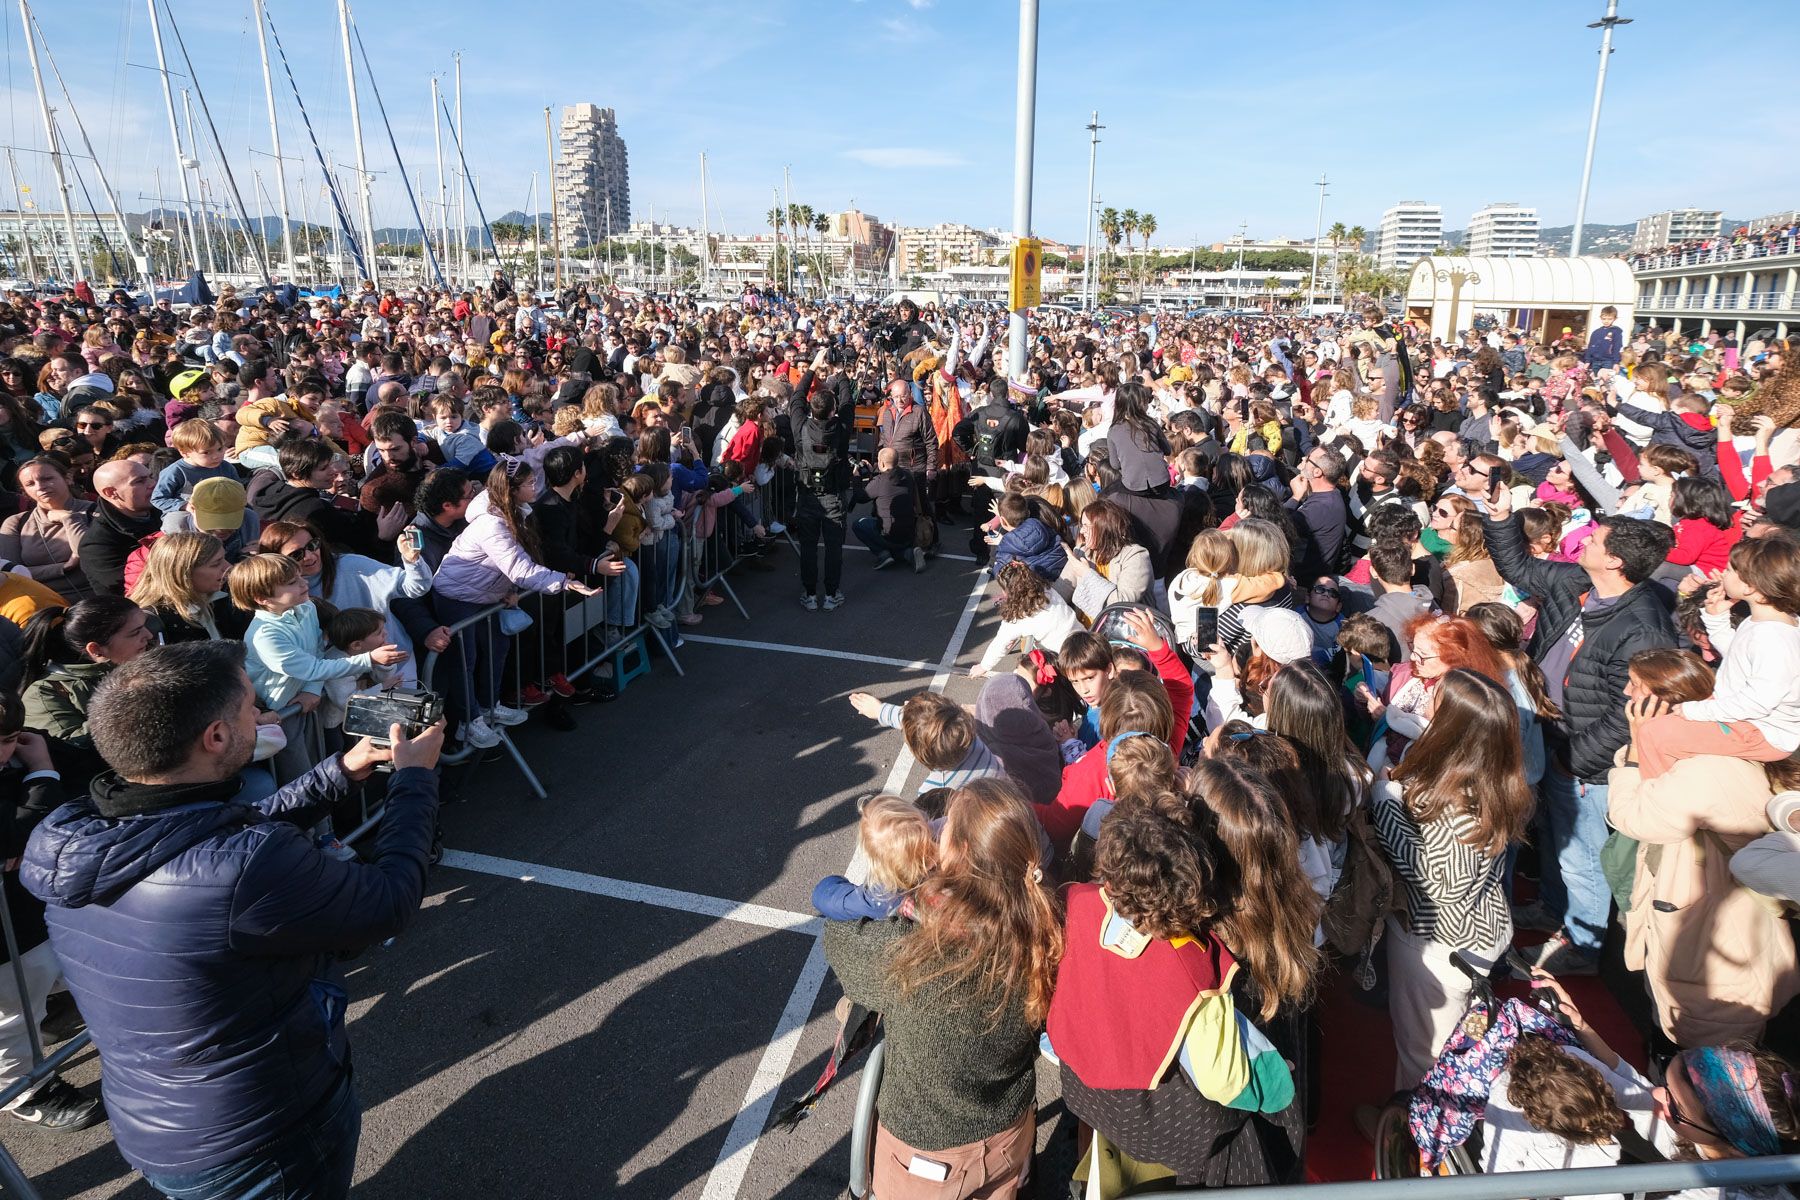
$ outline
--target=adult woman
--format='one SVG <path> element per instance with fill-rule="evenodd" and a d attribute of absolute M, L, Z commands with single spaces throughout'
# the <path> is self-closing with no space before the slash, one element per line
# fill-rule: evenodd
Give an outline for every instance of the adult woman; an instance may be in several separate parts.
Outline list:
<path fill-rule="evenodd" d="M 1345 832 L 1353 810 L 1364 803 L 1374 780 L 1364 759 L 1348 736 L 1339 691 L 1317 668 L 1305 663 L 1294 663 L 1277 672 L 1266 687 L 1263 700 L 1267 729 L 1290 740 L 1299 756 L 1304 773 L 1319 789 L 1318 832 L 1336 869 L 1342 870 Z"/>
<path fill-rule="evenodd" d="M 50 609 L 40 612 L 24 625 L 26 686 L 22 694 L 28 727 L 91 748 L 86 728 L 88 703 L 98 685 L 114 667 L 137 657 L 155 642 L 144 611 L 124 597 L 102 595 L 87 598 L 67 609 Z"/>
<path fill-rule="evenodd" d="M 283 554 L 297 564 L 311 594 L 328 602 L 335 608 L 365 607 L 402 618 L 390 623 L 389 640 L 411 655 L 416 653 L 407 626 L 417 629 L 428 614 L 421 606 L 403 603 L 420 599 L 432 591 L 433 583 L 429 566 L 404 536 L 397 542 L 403 566 L 393 567 L 362 555 L 338 552 L 309 525 L 288 521 L 274 521 L 262 528 L 257 546 L 262 552 Z M 416 659 L 410 658 L 402 665 L 403 677 L 410 680 Z"/>
<path fill-rule="evenodd" d="M 86 362 L 77 354 L 66 353 L 48 358 L 38 372 L 34 399 L 43 423 L 55 423 L 62 417 L 62 399 L 72 381 L 86 372 Z"/>
<path fill-rule="evenodd" d="M 1410 645 L 1410 674 L 1396 673 L 1384 713 L 1391 732 L 1405 739 L 1418 739 L 1432 719 L 1435 688 L 1449 672 L 1457 668 L 1471 670 L 1503 686 L 1507 670 L 1478 626 L 1467 618 L 1427 615 L 1415 619 L 1406 629 Z"/>
<path fill-rule="evenodd" d="M 1472 501 L 1461 495 L 1447 494 L 1437 500 L 1432 509 L 1430 526 L 1451 548 L 1444 565 L 1449 576 L 1445 608 L 1454 614 L 1461 614 L 1476 604 L 1498 600 L 1505 586 L 1488 553 L 1482 529 L 1481 514 Z"/>
<path fill-rule="evenodd" d="M 536 558 L 538 538 L 528 519 L 539 481 L 526 460 L 505 456 L 489 474 L 487 489 L 468 506 L 468 526 L 459 534 L 442 561 L 434 582 L 436 616 L 450 626 L 474 617 L 523 590 L 556 593 L 571 589 L 586 597 L 598 591 L 562 572 L 546 567 Z M 509 647 L 496 619 L 474 621 L 461 640 L 464 675 L 452 683 L 450 701 L 465 718 L 462 739 L 483 748 L 499 743 L 491 722 L 513 726 L 526 720 L 526 712 L 499 702 L 500 676 Z"/>
<path fill-rule="evenodd" d="M 1608 819 L 1620 835 L 1639 841 L 1625 921 L 1627 966 L 1644 971 L 1660 1028 L 1682 1046 L 1760 1037 L 1765 1021 L 1800 992 L 1800 972 L 1792 936 L 1782 916 L 1732 876 L 1730 856 L 1769 829 L 1766 808 L 1774 793 L 1800 787 L 1800 773 L 1791 760 L 1766 764 L 1714 755 L 1682 759 L 1656 779 L 1643 779 L 1635 764 L 1642 723 L 1680 702 L 1710 697 L 1713 672 L 1697 656 L 1674 650 L 1651 650 L 1632 657 L 1626 691 L 1633 738 L 1609 776 Z"/>
<path fill-rule="evenodd" d="M 163 534 L 153 545 L 129 598 L 159 620 L 164 644 L 217 639 L 241 640 L 248 626 L 250 616 L 233 605 L 223 589 L 230 566 L 222 540 L 212 535 L 194 531 Z"/>
<path fill-rule="evenodd" d="M 1525 640 L 1523 620 L 1518 612 L 1502 603 L 1490 602 L 1475 605 L 1464 614 L 1480 628 L 1506 671 L 1505 682 L 1520 713 L 1523 760 L 1527 784 L 1535 789 L 1542 777 L 1547 763 L 1543 723 L 1561 721 L 1561 711 L 1549 698 L 1546 680 L 1540 667 L 1524 650 Z"/>
<path fill-rule="evenodd" d="M 79 549 L 93 512 L 93 502 L 74 498 L 64 463 L 52 455 L 39 455 L 20 468 L 18 479 L 21 491 L 33 504 L 33 508 L 0 521 L 0 557 L 25 566 L 32 578 L 50 587 L 71 604 L 94 594 L 81 569 Z"/>
<path fill-rule="evenodd" d="M 1213 731 L 1205 745 L 1209 757 L 1224 762 L 1236 761 L 1267 778 L 1284 803 L 1286 819 L 1296 835 L 1297 863 L 1305 878 L 1322 900 L 1328 899 L 1342 870 L 1341 821 L 1336 832 L 1339 853 L 1334 863 L 1332 838 L 1324 827 L 1322 815 L 1326 801 L 1324 787 L 1307 774 L 1298 747 L 1286 736 L 1256 729 L 1243 721 L 1230 721 Z M 1315 930 L 1314 941 L 1322 943 L 1322 934 Z"/>
<path fill-rule="evenodd" d="M 1129 491 L 1141 494 L 1166 494 L 1170 485 L 1167 458 L 1171 449 L 1160 424 L 1149 412 L 1152 397 L 1149 389 L 1138 382 L 1120 383 L 1114 399 L 1113 418 L 1107 437 L 1111 461 L 1120 474 L 1120 486 Z"/>
<path fill-rule="evenodd" d="M 1279 527 L 1267 521 L 1252 519 L 1240 523 L 1229 532 L 1237 551 L 1237 570 L 1232 579 L 1230 603 L 1219 611 L 1218 634 L 1220 643 L 1234 654 L 1240 654 L 1249 647 L 1250 638 L 1244 623 L 1244 613 L 1254 607 L 1300 609 L 1301 601 L 1289 582 L 1291 551 L 1289 540 Z"/>
<path fill-rule="evenodd" d="M 23 403 L 12 395 L 0 391 L 0 481 L 11 482 L 3 478 L 38 453 L 40 446 L 38 425 L 28 414 Z"/>
<path fill-rule="evenodd" d="M 1085 507 L 1080 518 L 1081 537 L 1077 553 L 1068 556 L 1064 577 L 1073 587 L 1074 605 L 1090 618 L 1114 603 L 1145 603 L 1151 595 L 1155 572 L 1148 550 L 1132 541 L 1130 520 L 1123 508 L 1103 498 Z"/>
<path fill-rule="evenodd" d="M 826 922 L 824 952 L 850 999 L 882 1014 L 891 1065 L 882 1080 L 872 1182 L 877 1195 L 901 1197 L 921 1194 L 909 1181 L 921 1160 L 944 1170 L 928 1194 L 946 1199 L 981 1196 L 1005 1200 L 1015 1197 L 1034 1150 L 1036 1037 L 1049 1009 L 1063 939 L 1054 896 L 1039 867 L 1039 829 L 1020 790 L 1004 780 L 982 780 L 956 791 L 949 802 L 940 839 L 938 871 L 917 890 L 916 921 Z"/>
<path fill-rule="evenodd" d="M 1394 1086 L 1409 1089 L 1422 1079 L 1461 1016 L 1470 983 L 1449 960 L 1454 950 L 1483 970 L 1498 960 L 1512 940 L 1513 928 L 1501 877 L 1508 848 L 1523 837 L 1533 802 L 1524 782 L 1515 704 L 1500 683 L 1462 667 L 1443 676 L 1435 690 L 1435 713 L 1430 724 L 1387 778 L 1377 782 L 1372 807 L 1373 825 L 1407 901 L 1407 919 L 1388 918 L 1389 1005 L 1398 1053 Z"/>
<path fill-rule="evenodd" d="M 1220 1186 L 1278 1181 L 1294 1172 L 1299 1160 L 1283 1137 L 1281 1114 L 1295 1110 L 1293 1080 L 1283 1063 L 1257 1062 L 1233 1040 L 1206 1036 L 1236 1022 L 1239 996 L 1249 1001 L 1245 1015 L 1262 1024 L 1254 982 L 1214 927 L 1221 909 L 1222 865 L 1193 837 L 1193 814 L 1176 798 L 1122 806 L 1102 823 L 1096 848 L 1097 882 L 1069 888 L 1064 956 L 1048 1020 L 1049 1040 L 1060 1064 L 1062 1098 L 1071 1110 L 1137 1164 L 1157 1164 L 1183 1185 Z"/>

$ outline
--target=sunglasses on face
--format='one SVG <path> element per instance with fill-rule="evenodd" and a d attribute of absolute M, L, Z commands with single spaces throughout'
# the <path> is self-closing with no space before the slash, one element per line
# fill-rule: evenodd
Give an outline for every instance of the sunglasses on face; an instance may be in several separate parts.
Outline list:
<path fill-rule="evenodd" d="M 317 540 L 313 539 L 296 548 L 282 552 L 284 556 L 297 563 L 303 561 L 307 556 L 316 552 L 318 548 Z"/>
<path fill-rule="evenodd" d="M 1315 585 L 1311 590 L 1313 594 L 1334 598 L 1340 598 L 1342 594 L 1340 588 L 1323 585 Z"/>
<path fill-rule="evenodd" d="M 78 421 L 75 426 L 79 430 L 97 430 L 109 428 L 112 422 L 100 422 Z"/>

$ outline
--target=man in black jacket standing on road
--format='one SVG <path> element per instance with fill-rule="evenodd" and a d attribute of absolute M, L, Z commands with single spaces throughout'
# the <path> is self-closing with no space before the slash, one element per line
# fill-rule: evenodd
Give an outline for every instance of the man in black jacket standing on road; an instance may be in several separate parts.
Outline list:
<path fill-rule="evenodd" d="M 1611 894 L 1601 868 L 1600 851 L 1607 837 L 1607 781 L 1617 752 L 1631 740 L 1624 693 L 1630 659 L 1640 651 L 1676 645 L 1667 592 L 1650 580 L 1672 546 L 1672 531 L 1662 523 L 1601 515 L 1576 564 L 1533 559 L 1507 489 L 1501 486 L 1488 495 L 1484 532 L 1489 554 L 1502 579 L 1537 602 L 1540 612 L 1529 650 L 1545 676 L 1550 699 L 1562 710 L 1562 721 L 1546 728 L 1548 761 L 1541 788 L 1551 853 L 1543 860 L 1539 902 L 1515 914 L 1515 927 L 1542 929 L 1555 935 L 1534 953 L 1537 965 L 1554 974 L 1594 974 L 1610 914 Z"/>
<path fill-rule="evenodd" d="M 986 478 L 1002 478 L 999 462 L 1021 462 L 1024 456 L 1029 423 L 1011 402 L 1006 379 L 997 377 L 988 384 L 988 401 L 957 424 L 953 432 L 956 443 L 972 458 L 974 475 Z M 990 487 L 977 485 L 972 490 L 975 529 L 970 542 L 971 551 L 979 562 L 985 563 L 989 556 L 989 548 L 979 528 L 990 518 L 996 492 Z"/>
<path fill-rule="evenodd" d="M 800 604 L 810 611 L 822 607 L 828 611 L 842 606 L 841 573 L 850 484 L 849 440 L 855 417 L 854 393 L 847 385 L 840 372 L 837 381 L 814 383 L 825 364 L 826 353 L 821 351 L 789 400 L 788 415 L 798 479 L 797 494 L 791 524 L 798 547 L 803 591 Z M 818 545 L 824 543 L 823 587 L 819 576 Z"/>

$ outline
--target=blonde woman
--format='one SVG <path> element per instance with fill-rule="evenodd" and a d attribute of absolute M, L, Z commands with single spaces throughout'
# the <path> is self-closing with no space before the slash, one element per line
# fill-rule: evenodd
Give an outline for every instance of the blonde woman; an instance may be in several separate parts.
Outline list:
<path fill-rule="evenodd" d="M 1482 530 L 1481 514 L 1472 501 L 1461 495 L 1447 494 L 1436 501 L 1432 508 L 1430 528 L 1451 546 L 1444 565 L 1448 578 L 1443 605 L 1446 611 L 1459 615 L 1476 604 L 1499 601 L 1505 585 L 1489 556 Z"/>
<path fill-rule="evenodd" d="M 233 606 L 224 588 L 230 568 L 221 539 L 210 534 L 197 532 L 166 533 L 154 543 L 129 598 L 160 621 L 164 645 L 203 640 L 241 640 L 248 626 L 249 615 Z"/>
<path fill-rule="evenodd" d="M 1300 609 L 1303 602 L 1291 585 L 1288 573 L 1292 552 L 1286 533 L 1275 523 L 1257 518 L 1249 518 L 1238 523 L 1229 533 L 1237 554 L 1236 570 L 1231 579 L 1230 603 L 1218 611 L 1218 639 L 1232 654 L 1241 654 L 1249 648 L 1251 639 L 1244 620 L 1245 611 L 1253 607 Z"/>

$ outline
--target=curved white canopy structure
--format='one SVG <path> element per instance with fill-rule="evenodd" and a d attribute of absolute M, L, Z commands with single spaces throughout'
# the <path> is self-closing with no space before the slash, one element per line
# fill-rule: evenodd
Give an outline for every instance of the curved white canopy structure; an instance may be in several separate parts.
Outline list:
<path fill-rule="evenodd" d="M 1555 338 L 1566 327 L 1579 336 L 1599 322 L 1599 309 L 1611 305 L 1619 310 L 1618 324 L 1630 329 L 1636 285 L 1630 266 L 1620 259 L 1596 257 L 1557 258 L 1432 256 L 1415 261 L 1409 273 L 1405 304 L 1408 317 L 1428 322 L 1433 336 L 1451 340 L 1459 330 L 1468 328 L 1477 312 L 1493 315 L 1504 324 L 1522 326 Z"/>

